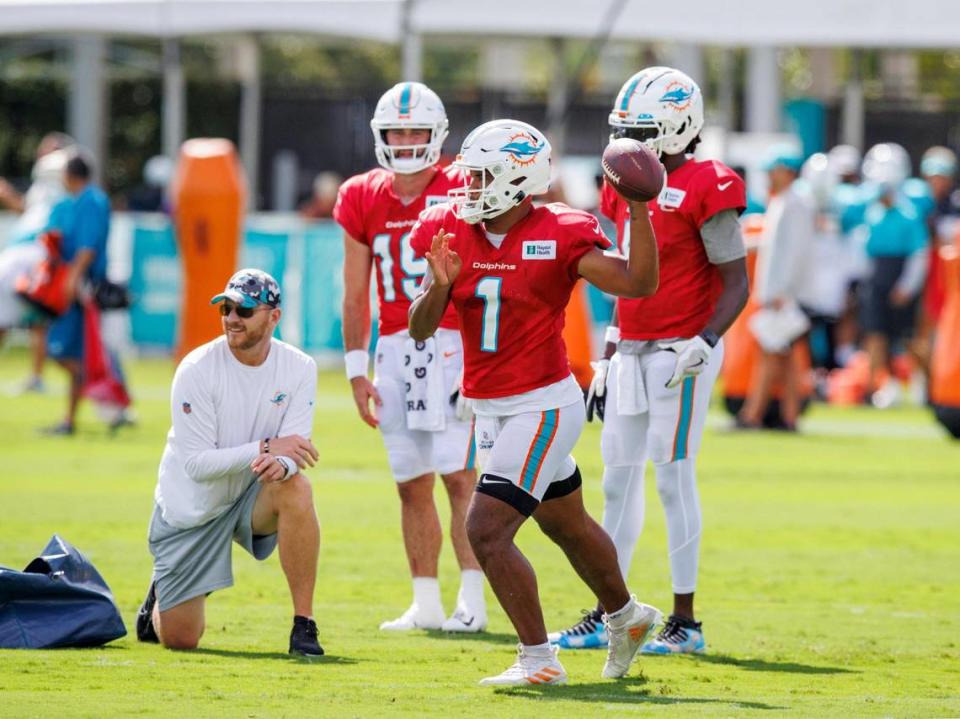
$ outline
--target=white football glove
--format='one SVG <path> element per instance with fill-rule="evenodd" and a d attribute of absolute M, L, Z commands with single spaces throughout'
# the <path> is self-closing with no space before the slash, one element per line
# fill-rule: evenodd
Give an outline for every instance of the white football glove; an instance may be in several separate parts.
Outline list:
<path fill-rule="evenodd" d="M 698 335 L 689 339 L 682 339 L 658 343 L 657 347 L 662 350 L 672 351 L 678 355 L 672 377 L 666 384 L 666 388 L 673 388 L 686 378 L 698 375 L 704 370 L 713 350 L 702 337 Z"/>
<path fill-rule="evenodd" d="M 449 399 L 450 403 L 454 406 L 455 415 L 458 420 L 464 422 L 471 421 L 474 416 L 472 405 L 469 399 L 463 396 L 462 391 L 462 385 L 463 373 L 461 371 Z"/>
<path fill-rule="evenodd" d="M 595 362 L 591 362 L 591 365 L 594 370 L 594 375 L 589 386 L 586 399 L 586 415 L 587 421 L 593 422 L 594 412 L 601 421 L 604 421 L 605 403 L 605 391 L 610 362 L 608 358 L 603 358 Z"/>

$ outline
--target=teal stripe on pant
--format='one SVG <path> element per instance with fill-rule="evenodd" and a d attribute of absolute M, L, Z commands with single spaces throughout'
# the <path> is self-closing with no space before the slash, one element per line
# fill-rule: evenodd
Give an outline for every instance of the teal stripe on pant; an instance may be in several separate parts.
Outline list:
<path fill-rule="evenodd" d="M 559 413 L 558 408 L 541 413 L 543 418 L 539 429 L 535 437 L 522 471 L 521 480 L 521 487 L 531 493 L 545 455 L 552 441 L 557 429 Z"/>
<path fill-rule="evenodd" d="M 688 377 L 682 383 L 680 415 L 675 438 L 673 456 L 671 461 L 686 459 L 688 451 L 688 440 L 693 411 L 693 402 L 696 377 Z"/>

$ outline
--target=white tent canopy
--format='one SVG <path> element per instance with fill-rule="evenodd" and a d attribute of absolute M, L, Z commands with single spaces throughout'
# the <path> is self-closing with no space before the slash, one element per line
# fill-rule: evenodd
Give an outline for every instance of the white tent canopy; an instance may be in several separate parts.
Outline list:
<path fill-rule="evenodd" d="M 952 47 L 960 44 L 957 33 L 960 22 L 960 3 L 955 0 L 835 0 L 738 0 L 732 3 L 715 0 L 688 0 L 682 3 L 651 3 L 644 0 L 626 0 L 611 33 L 619 39 L 665 40 L 713 45 L 748 46 L 767 45 L 894 47 Z M 0 34 L 87 32 L 175 37 L 220 32 L 302 32 L 402 42 L 405 0 L 0 0 Z M 592 37 L 600 31 L 609 8 L 623 0 L 411 0 L 409 29 L 423 34 L 558 37 Z"/>

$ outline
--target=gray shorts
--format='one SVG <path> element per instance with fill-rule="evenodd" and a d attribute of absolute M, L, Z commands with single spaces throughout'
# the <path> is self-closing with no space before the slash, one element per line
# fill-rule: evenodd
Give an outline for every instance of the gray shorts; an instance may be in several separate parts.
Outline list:
<path fill-rule="evenodd" d="M 261 485 L 255 481 L 227 511 L 204 525 L 181 530 L 164 522 L 159 506 L 155 506 L 150 524 L 148 538 L 150 551 L 154 558 L 153 580 L 156 584 L 157 600 L 160 611 L 165 611 L 186 601 L 233 585 L 232 562 L 232 541 L 236 542 L 259 561 L 270 556 L 277 543 L 277 534 L 254 536 L 252 528 L 252 513 Z"/>

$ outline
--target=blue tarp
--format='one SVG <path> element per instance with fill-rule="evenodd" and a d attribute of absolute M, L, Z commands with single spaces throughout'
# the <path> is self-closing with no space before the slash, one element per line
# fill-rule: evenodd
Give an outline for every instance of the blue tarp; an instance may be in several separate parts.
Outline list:
<path fill-rule="evenodd" d="M 95 568 L 78 550 L 55 534 L 41 555 L 32 561 L 22 572 L 0 566 L 0 648 L 44 648 L 98 646 L 126 635 L 126 630 L 109 588 Z"/>

